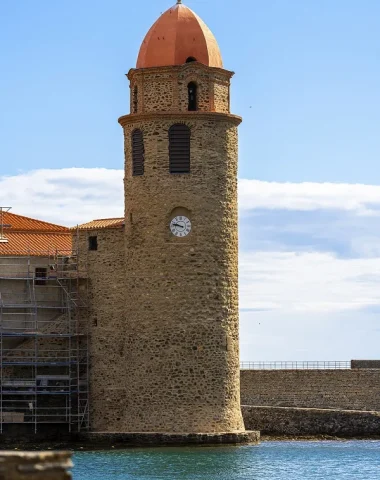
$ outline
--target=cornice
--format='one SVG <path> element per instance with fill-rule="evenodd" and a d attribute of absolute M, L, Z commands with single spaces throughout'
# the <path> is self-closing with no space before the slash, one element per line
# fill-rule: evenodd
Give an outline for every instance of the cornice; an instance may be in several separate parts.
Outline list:
<path fill-rule="evenodd" d="M 185 112 L 176 111 L 172 112 L 155 112 L 132 114 L 121 116 L 118 120 L 119 124 L 123 127 L 131 123 L 147 120 L 155 120 L 159 119 L 166 120 L 175 120 L 190 121 L 196 118 L 222 122 L 231 122 L 238 126 L 242 121 L 242 117 L 236 115 L 217 112 L 202 112 L 198 111 L 190 112 Z"/>
<path fill-rule="evenodd" d="M 154 67 L 138 69 L 134 68 L 130 69 L 126 75 L 130 81 L 136 74 L 140 74 L 144 75 L 148 74 L 167 73 L 179 72 L 194 69 L 194 68 L 208 72 L 219 73 L 226 76 L 230 78 L 234 75 L 235 72 L 216 67 L 210 67 L 199 62 L 192 62 L 179 65 Z"/>

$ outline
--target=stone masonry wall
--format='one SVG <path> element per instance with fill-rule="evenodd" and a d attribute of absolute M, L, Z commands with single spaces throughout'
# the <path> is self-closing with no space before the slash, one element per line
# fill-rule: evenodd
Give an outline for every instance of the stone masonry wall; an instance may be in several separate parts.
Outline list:
<path fill-rule="evenodd" d="M 125 349 L 125 323 L 124 304 L 125 300 L 124 275 L 124 228 L 119 228 L 81 231 L 79 235 L 80 262 L 87 262 L 88 280 L 88 318 L 89 340 L 90 384 L 90 421 L 93 432 L 106 430 L 110 424 L 117 430 L 117 426 L 122 424 L 126 413 L 125 402 L 125 377 L 128 373 L 128 368 Z M 98 236 L 98 251 L 88 251 L 88 236 Z"/>
<path fill-rule="evenodd" d="M 219 83 L 215 82 L 214 87 L 214 109 L 219 112 L 228 113 L 230 106 L 229 107 L 230 99 L 230 91 L 229 86 L 224 83 Z"/>
<path fill-rule="evenodd" d="M 108 431 L 194 433 L 243 431 L 239 399 L 238 293 L 237 228 L 237 127 L 240 119 L 231 115 L 191 112 L 180 114 L 133 115 L 119 119 L 124 128 L 125 142 L 126 268 L 125 305 L 126 368 L 125 385 L 127 394 L 126 415 L 123 424 L 109 423 Z M 191 174 L 173 175 L 169 174 L 168 143 L 168 131 L 171 125 L 178 122 L 185 122 L 191 128 Z M 131 177 L 131 132 L 135 127 L 143 130 L 145 150 L 145 172 L 143 176 Z M 179 208 L 186 210 L 192 223 L 192 232 L 187 238 L 177 238 L 170 233 L 169 225 L 173 211 Z"/>
<path fill-rule="evenodd" d="M 211 68 L 195 62 L 175 67 L 162 67 L 130 71 L 129 76 L 131 83 L 131 94 L 130 111 L 138 114 L 158 112 L 188 112 L 188 84 L 193 81 L 197 86 L 197 110 L 201 112 L 212 112 L 229 113 L 230 105 L 230 78 L 234 73 L 216 68 Z M 134 112 L 134 92 L 137 86 L 137 112 Z"/>
<path fill-rule="evenodd" d="M 353 370 L 241 370 L 241 405 L 289 407 L 302 407 L 332 409 L 361 410 L 375 410 L 380 411 L 380 370 L 361 369 Z"/>
<path fill-rule="evenodd" d="M 173 105 L 173 79 L 171 73 L 161 74 L 147 76 L 149 78 L 143 77 L 143 82 L 141 82 L 141 87 L 143 90 L 143 112 L 149 112 L 158 111 L 171 109 Z M 155 101 L 151 101 L 151 99 L 155 99 Z"/>
<path fill-rule="evenodd" d="M 260 430 L 261 435 L 296 436 L 305 436 L 326 435 L 342 437 L 380 437 L 380 412 L 365 412 L 353 410 L 330 410 L 307 408 L 277 407 L 251 406 L 243 406 L 242 410 L 245 424 L 247 429 L 252 430 Z"/>

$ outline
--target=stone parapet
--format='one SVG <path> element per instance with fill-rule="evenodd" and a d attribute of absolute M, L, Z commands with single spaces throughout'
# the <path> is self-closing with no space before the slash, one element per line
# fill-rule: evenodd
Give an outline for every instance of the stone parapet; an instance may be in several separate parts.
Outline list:
<path fill-rule="evenodd" d="M 67 452 L 10 452 L 4 451 L 0 453 L 0 480 L 68 480 L 72 478 L 71 474 L 68 470 L 72 467 L 71 457 L 71 453 Z"/>
<path fill-rule="evenodd" d="M 351 368 L 354 369 L 380 369 L 380 360 L 351 360 Z"/>

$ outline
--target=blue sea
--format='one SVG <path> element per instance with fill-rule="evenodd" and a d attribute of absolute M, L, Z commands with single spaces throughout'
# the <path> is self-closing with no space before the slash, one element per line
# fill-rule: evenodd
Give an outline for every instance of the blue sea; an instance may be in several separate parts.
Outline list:
<path fill-rule="evenodd" d="M 75 466 L 73 470 L 74 480 L 305 480 L 318 479 L 341 480 L 345 479 L 360 480 L 380 480 L 380 441 L 268 441 L 255 446 L 225 447 L 161 448 L 81 452 L 75 452 L 74 457 Z"/>

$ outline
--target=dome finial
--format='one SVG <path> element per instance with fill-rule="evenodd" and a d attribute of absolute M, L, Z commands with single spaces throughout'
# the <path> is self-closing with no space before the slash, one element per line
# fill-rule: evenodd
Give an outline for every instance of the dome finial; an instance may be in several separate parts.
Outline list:
<path fill-rule="evenodd" d="M 182 0 L 177 0 L 177 4 L 182 4 Z"/>

